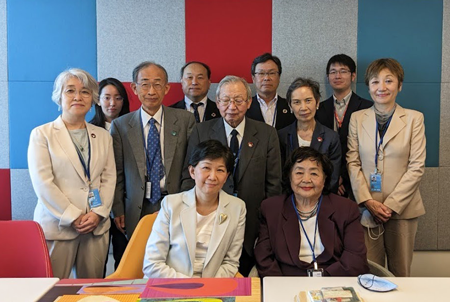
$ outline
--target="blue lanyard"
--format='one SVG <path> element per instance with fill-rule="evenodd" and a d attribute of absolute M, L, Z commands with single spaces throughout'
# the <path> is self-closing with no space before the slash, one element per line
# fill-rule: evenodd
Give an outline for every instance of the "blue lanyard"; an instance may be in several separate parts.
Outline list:
<path fill-rule="evenodd" d="M 233 177 L 235 175 L 236 169 L 237 168 L 240 157 L 240 155 L 242 147 L 242 143 L 241 143 L 239 148 L 238 151 L 237 155 L 234 161 L 233 173 Z M 239 143 L 239 140 L 238 141 Z"/>
<path fill-rule="evenodd" d="M 383 142 L 384 138 L 392 118 L 393 114 L 392 114 L 390 118 L 388 120 L 386 124 L 386 127 L 380 136 L 380 141 L 378 144 L 379 125 L 377 121 L 376 124 L 376 128 L 375 139 L 376 137 L 375 144 L 376 153 L 375 156 L 375 168 L 376 172 L 378 171 L 377 167 L 379 150 Z"/>
<path fill-rule="evenodd" d="M 151 171 L 151 168 L 155 159 L 155 154 L 150 155 L 152 156 L 150 159 L 147 150 L 148 146 L 146 147 L 145 143 L 147 139 L 146 137 L 145 139 L 144 129 L 142 119 L 142 112 L 140 112 L 140 122 L 143 139 L 143 146 L 145 151 L 146 161 L 147 177 L 149 176 L 148 174 L 149 172 L 147 171 Z M 161 127 L 160 129 L 162 129 L 163 118 L 164 110 L 162 106 L 162 111 L 160 123 Z M 150 130 L 150 124 L 149 126 L 149 132 Z"/>
<path fill-rule="evenodd" d="M 306 238 L 312 252 L 313 260 L 314 263 L 316 263 L 315 250 L 316 237 L 316 233 L 318 228 L 318 217 L 320 209 L 323 196 L 322 194 L 320 197 L 318 207 L 316 215 L 316 220 L 314 233 L 314 237 L 313 244 L 311 244 L 311 242 L 308 236 L 304 227 L 301 219 L 299 215 L 296 207 L 294 198 L 294 194 L 292 194 L 291 197 L 292 203 L 296 214 L 301 226 Z"/>
<path fill-rule="evenodd" d="M 89 184 L 90 186 L 91 181 L 90 174 L 90 170 L 91 148 L 89 136 L 88 137 L 88 161 L 87 166 L 84 160 L 81 152 L 75 144 L 74 145 L 78 155 L 84 171 L 86 176 L 87 176 Z"/>
<path fill-rule="evenodd" d="M 272 123 L 272 127 L 275 127 L 276 122 L 277 108 L 277 101 L 275 104 L 275 109 Z"/>

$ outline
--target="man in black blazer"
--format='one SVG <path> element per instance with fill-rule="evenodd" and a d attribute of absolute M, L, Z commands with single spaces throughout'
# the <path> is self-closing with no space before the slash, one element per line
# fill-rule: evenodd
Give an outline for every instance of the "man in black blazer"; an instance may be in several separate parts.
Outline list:
<path fill-rule="evenodd" d="M 188 172 L 188 161 L 194 147 L 204 140 L 215 139 L 230 147 L 235 155 L 235 166 L 228 179 L 222 189 L 228 193 L 234 195 L 245 201 L 247 210 L 244 243 L 239 270 L 246 277 L 254 264 L 253 249 L 258 232 L 259 222 L 258 215 L 261 202 L 266 198 L 281 194 L 281 160 L 279 143 L 276 129 L 264 123 L 247 118 L 245 115 L 252 102 L 250 87 L 244 79 L 234 76 L 226 76 L 218 85 L 216 100 L 222 118 L 208 121 L 195 125 L 190 137 L 183 171 L 181 189 L 187 190 L 193 187 L 194 183 Z"/>
<path fill-rule="evenodd" d="M 329 83 L 333 90 L 333 95 L 325 101 L 321 102 L 319 108 L 316 113 L 316 119 L 323 125 L 338 132 L 340 139 L 342 151 L 342 159 L 340 184 L 338 193 L 345 196 L 353 199 L 353 195 L 346 165 L 347 142 L 348 128 L 351 115 L 353 112 L 371 107 L 374 103 L 362 98 L 352 91 L 351 86 L 356 79 L 356 65 L 353 59 L 347 55 L 343 54 L 338 54 L 330 58 L 327 64 L 326 71 Z"/>
<path fill-rule="evenodd" d="M 277 94 L 277 89 L 279 85 L 282 69 L 281 62 L 279 58 L 268 53 L 262 55 L 255 58 L 252 64 L 251 69 L 252 78 L 256 88 L 257 93 L 252 99 L 251 105 L 246 114 L 249 118 L 263 122 L 279 130 L 289 125 L 295 121 L 295 118 L 290 109 L 285 98 L 283 98 Z"/>
<path fill-rule="evenodd" d="M 220 117 L 220 113 L 214 102 L 207 98 L 207 94 L 211 83 L 210 80 L 211 72 L 209 66 L 204 63 L 195 61 L 192 61 L 185 64 L 181 69 L 181 82 L 183 91 L 185 95 L 184 99 L 170 106 L 170 107 L 183 109 L 193 113 L 197 123 Z"/>

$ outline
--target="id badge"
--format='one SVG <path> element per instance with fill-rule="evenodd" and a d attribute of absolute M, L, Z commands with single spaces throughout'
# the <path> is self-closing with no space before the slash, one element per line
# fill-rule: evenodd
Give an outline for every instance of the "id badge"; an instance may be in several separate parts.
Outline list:
<path fill-rule="evenodd" d="M 318 268 L 316 269 L 308 269 L 307 271 L 308 277 L 323 277 L 323 270 L 322 268 Z"/>
<path fill-rule="evenodd" d="M 371 192 L 381 192 L 381 188 L 382 184 L 381 174 L 377 173 L 371 173 L 370 176 L 370 186 Z"/>
<path fill-rule="evenodd" d="M 151 185 L 152 185 L 150 181 L 147 181 L 146 184 L 145 197 L 146 199 L 150 199 L 151 197 Z"/>
<path fill-rule="evenodd" d="M 88 200 L 90 207 L 90 208 L 94 208 L 98 207 L 102 205 L 102 202 L 99 193 L 98 189 L 91 189 L 88 194 Z"/>

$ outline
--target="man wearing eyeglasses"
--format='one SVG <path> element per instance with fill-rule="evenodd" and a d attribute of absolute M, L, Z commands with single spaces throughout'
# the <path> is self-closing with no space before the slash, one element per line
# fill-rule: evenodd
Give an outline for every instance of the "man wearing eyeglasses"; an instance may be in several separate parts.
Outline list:
<path fill-rule="evenodd" d="M 329 83 L 333 90 L 333 95 L 325 101 L 321 102 L 319 108 L 316 113 L 316 119 L 322 124 L 339 133 L 343 157 L 342 155 L 341 173 L 338 192 L 341 195 L 354 199 L 346 165 L 347 142 L 348 128 L 351 115 L 353 112 L 371 107 L 374 102 L 362 98 L 352 91 L 352 84 L 356 79 L 356 65 L 353 59 L 347 55 L 343 54 L 338 54 L 330 58 L 327 64 L 326 71 Z"/>
<path fill-rule="evenodd" d="M 188 172 L 188 162 L 191 152 L 199 143 L 210 139 L 214 139 L 229 147 L 233 153 L 235 161 L 234 167 L 222 189 L 228 193 L 236 196 L 245 201 L 247 210 L 244 243 L 244 247 L 241 255 L 239 271 L 246 277 L 254 265 L 253 249 L 258 232 L 259 223 L 258 210 L 262 201 L 267 198 L 281 194 L 281 160 L 278 137 L 275 128 L 261 122 L 246 118 L 245 115 L 252 102 L 250 87 L 244 79 L 234 76 L 226 76 L 218 85 L 216 92 L 216 103 L 222 118 L 208 121 L 198 124 L 194 128 L 189 140 L 188 149 L 182 175 L 182 190 L 189 190 L 195 185 Z"/>
<path fill-rule="evenodd" d="M 281 62 L 279 58 L 268 53 L 262 55 L 255 58 L 251 67 L 252 80 L 255 85 L 257 94 L 252 99 L 252 104 L 247 112 L 246 116 L 252 119 L 264 122 L 269 125 L 279 130 L 292 124 L 295 120 L 295 118 L 290 109 L 286 100 L 277 94 L 277 90 L 280 82 L 280 77 L 282 70 Z"/>
<path fill-rule="evenodd" d="M 117 173 L 117 182 L 112 210 L 116 227 L 130 238 L 140 218 L 148 214 L 156 212 L 160 209 L 160 202 L 165 195 L 180 192 L 180 177 L 186 152 L 188 138 L 195 124 L 193 113 L 168 107 L 162 105 L 163 99 L 170 89 L 167 72 L 162 66 L 153 62 L 146 61 L 138 65 L 133 71 L 133 81 L 131 85 L 132 90 L 138 97 L 142 104 L 139 110 L 127 114 L 113 121 L 111 131 L 115 156 Z"/>
<path fill-rule="evenodd" d="M 185 64 L 181 69 L 181 81 L 182 89 L 185 95 L 184 99 L 170 106 L 172 107 L 186 110 L 193 113 L 197 123 L 208 120 L 220 117 L 220 114 L 215 103 L 208 98 L 207 94 L 211 83 L 210 79 L 211 73 L 209 66 L 204 63 L 195 61 L 192 61 Z"/>

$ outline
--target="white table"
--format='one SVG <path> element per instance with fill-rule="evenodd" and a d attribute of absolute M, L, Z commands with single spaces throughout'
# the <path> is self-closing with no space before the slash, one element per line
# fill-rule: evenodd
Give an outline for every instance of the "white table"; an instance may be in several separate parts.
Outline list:
<path fill-rule="evenodd" d="M 450 289 L 450 278 L 389 278 L 385 278 L 398 285 L 397 289 L 391 292 L 383 293 L 372 292 L 365 289 L 358 284 L 357 277 L 326 277 L 320 278 L 298 277 L 265 277 L 263 280 L 263 302 L 269 302 L 294 301 L 294 297 L 301 291 L 306 291 L 316 289 L 321 289 L 322 287 L 345 286 L 352 286 L 366 302 L 391 302 L 432 301 L 450 301 L 448 293 Z"/>
<path fill-rule="evenodd" d="M 59 281 L 59 278 L 0 278 L 0 301 L 12 301 L 27 302 L 36 301 L 40 298 Z"/>

